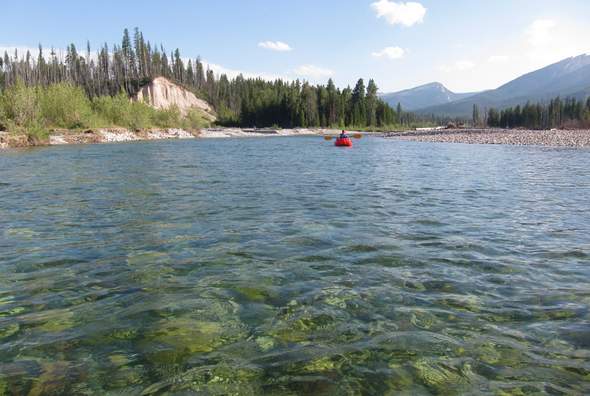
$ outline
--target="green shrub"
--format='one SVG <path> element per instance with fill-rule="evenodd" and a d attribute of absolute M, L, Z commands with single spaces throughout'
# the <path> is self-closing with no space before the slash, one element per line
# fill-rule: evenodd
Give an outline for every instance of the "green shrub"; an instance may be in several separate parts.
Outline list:
<path fill-rule="evenodd" d="M 138 102 L 132 102 L 128 100 L 129 106 L 129 115 L 128 122 L 125 126 L 131 129 L 137 129 L 148 128 L 152 126 L 152 114 L 154 110 L 145 104 Z"/>
<path fill-rule="evenodd" d="M 108 96 L 103 96 L 95 98 L 92 102 L 92 107 L 98 119 L 103 121 L 106 124 L 101 126 L 125 126 L 129 125 L 131 116 L 130 101 L 125 93 L 121 92 L 116 96 L 112 97 Z"/>
<path fill-rule="evenodd" d="M 19 127 L 25 128 L 41 124 L 41 114 L 39 102 L 38 92 L 37 88 L 27 87 L 19 80 L 15 85 L 6 89 L 0 97 L 0 113 L 8 125 L 8 129 Z"/>
<path fill-rule="evenodd" d="M 153 110 L 152 119 L 154 125 L 158 127 L 165 128 L 182 127 L 182 116 L 177 106 L 173 106 L 167 109 L 163 109 Z"/>
<path fill-rule="evenodd" d="M 45 128 L 40 125 L 30 126 L 26 131 L 27 139 L 31 145 L 38 145 L 47 144 L 49 141 L 49 131 Z"/>
<path fill-rule="evenodd" d="M 183 128 L 191 130 L 195 130 L 208 127 L 210 126 L 210 121 L 206 118 L 201 110 L 195 109 L 191 109 L 184 118 L 183 123 Z"/>
<path fill-rule="evenodd" d="M 104 127 L 120 127 L 132 129 L 161 128 L 181 128 L 192 130 L 207 127 L 210 123 L 203 112 L 198 109 L 190 110 L 184 117 L 176 106 L 166 109 L 155 109 L 144 103 L 131 101 L 124 91 L 113 97 L 107 95 L 89 100 L 82 88 L 66 83 L 53 84 L 45 88 L 26 87 L 21 81 L 0 93 L 0 128 L 21 134 L 26 134 L 31 142 L 39 142 L 46 141 L 48 137 L 47 130 L 52 127 L 70 129 Z"/>
<path fill-rule="evenodd" d="M 39 91 L 41 113 L 45 123 L 47 126 L 71 129 L 81 128 L 90 126 L 92 115 L 91 103 L 82 88 L 73 85 L 69 83 L 61 83 L 51 85 L 44 89 Z"/>
<path fill-rule="evenodd" d="M 217 113 L 218 124 L 226 126 L 238 126 L 240 123 L 239 115 L 231 111 L 227 106 L 222 103 L 218 106 Z"/>
<path fill-rule="evenodd" d="M 122 92 L 115 97 L 105 96 L 95 98 L 92 103 L 92 107 L 95 113 L 95 117 L 102 126 L 116 126 L 134 129 L 148 128 L 153 126 L 155 121 L 155 113 L 158 112 L 144 103 L 131 101 L 124 92 Z"/>

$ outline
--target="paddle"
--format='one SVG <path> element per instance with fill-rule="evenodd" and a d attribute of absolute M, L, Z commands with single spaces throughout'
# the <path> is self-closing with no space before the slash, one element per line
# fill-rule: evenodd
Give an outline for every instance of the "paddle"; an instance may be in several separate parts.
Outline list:
<path fill-rule="evenodd" d="M 337 136 L 329 135 L 325 135 L 324 138 L 324 140 L 329 141 L 336 137 Z M 360 139 L 362 138 L 362 134 L 358 133 L 354 134 L 351 136 L 356 139 Z"/>

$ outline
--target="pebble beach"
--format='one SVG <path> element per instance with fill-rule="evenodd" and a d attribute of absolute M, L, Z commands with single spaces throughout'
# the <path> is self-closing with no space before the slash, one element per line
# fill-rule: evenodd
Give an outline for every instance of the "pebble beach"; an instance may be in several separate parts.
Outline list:
<path fill-rule="evenodd" d="M 541 146 L 570 147 L 582 148 L 583 147 L 590 147 L 590 130 L 530 130 L 486 129 L 457 129 L 451 130 L 411 131 L 388 133 L 386 137 L 409 141 L 455 143 L 478 144 L 534 145 Z"/>

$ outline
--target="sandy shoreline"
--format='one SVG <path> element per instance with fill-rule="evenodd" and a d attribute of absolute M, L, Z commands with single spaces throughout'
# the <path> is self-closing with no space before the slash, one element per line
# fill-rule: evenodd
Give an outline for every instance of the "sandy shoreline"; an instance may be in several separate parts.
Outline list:
<path fill-rule="evenodd" d="M 577 148 L 590 147 L 590 130 L 516 130 L 494 129 L 469 129 L 465 130 L 442 130 L 394 132 L 385 134 L 385 137 L 408 141 L 432 142 L 455 143 L 478 144 L 528 145 L 533 145 L 559 147 L 572 147 Z"/>

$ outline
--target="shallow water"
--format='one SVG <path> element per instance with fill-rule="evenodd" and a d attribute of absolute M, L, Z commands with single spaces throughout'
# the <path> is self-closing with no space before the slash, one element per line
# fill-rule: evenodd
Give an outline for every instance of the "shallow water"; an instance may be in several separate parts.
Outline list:
<path fill-rule="evenodd" d="M 17 394 L 389 394 L 582 394 L 590 391 L 590 150 L 400 142 L 375 138 L 356 141 L 354 149 L 337 149 L 317 137 L 150 142 L 126 144 L 57 147 L 0 153 L 0 393 Z"/>

